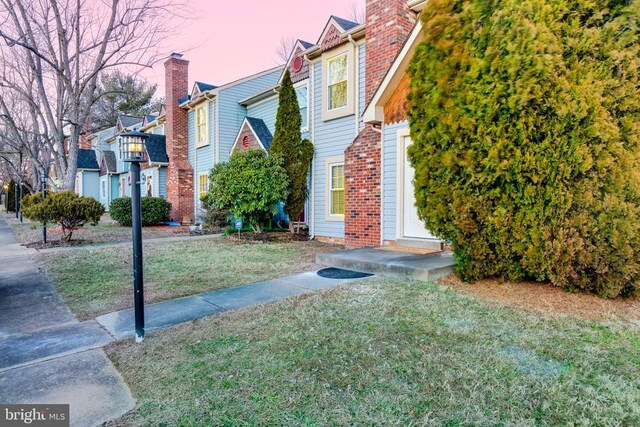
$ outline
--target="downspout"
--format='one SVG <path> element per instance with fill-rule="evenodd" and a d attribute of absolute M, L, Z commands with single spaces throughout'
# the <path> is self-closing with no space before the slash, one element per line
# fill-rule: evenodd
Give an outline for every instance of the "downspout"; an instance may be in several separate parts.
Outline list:
<path fill-rule="evenodd" d="M 310 109 L 309 115 L 310 125 L 311 140 L 314 145 L 314 151 L 315 153 L 315 114 L 314 110 L 315 102 L 315 89 L 314 91 L 315 83 L 315 66 L 309 62 L 307 54 L 306 53 L 303 57 L 306 62 L 309 63 L 310 71 L 309 83 L 308 86 Z M 311 196 L 309 218 L 310 238 L 311 240 L 315 238 L 315 167 L 316 161 L 314 153 L 311 166 Z"/>
<path fill-rule="evenodd" d="M 357 44 L 350 33 L 347 37 L 355 50 L 354 60 L 355 76 L 355 95 L 354 99 L 355 107 L 355 132 L 356 138 L 360 131 L 359 126 L 360 115 L 359 112 L 359 102 L 360 98 L 359 93 L 360 88 L 359 81 L 360 79 L 359 48 Z"/>
<path fill-rule="evenodd" d="M 382 126 L 385 125 L 382 123 L 380 128 L 375 127 L 372 123 L 371 127 L 374 131 L 380 134 L 381 153 L 380 170 L 380 188 L 381 192 L 380 199 L 381 203 L 380 212 L 380 245 L 383 246 L 384 244 L 384 142 Z"/>

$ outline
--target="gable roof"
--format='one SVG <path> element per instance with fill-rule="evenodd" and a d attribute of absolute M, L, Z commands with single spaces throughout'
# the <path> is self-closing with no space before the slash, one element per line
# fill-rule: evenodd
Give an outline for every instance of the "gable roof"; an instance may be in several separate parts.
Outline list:
<path fill-rule="evenodd" d="M 272 135 L 268 128 L 262 119 L 247 116 L 244 119 L 239 129 L 232 147 L 230 152 L 233 152 L 240 139 L 240 137 L 244 129 L 247 125 L 251 131 L 256 138 L 259 144 L 268 152 L 270 148 L 271 143 L 273 139 Z"/>
<path fill-rule="evenodd" d="M 118 119 L 123 128 L 129 128 L 143 122 L 143 118 L 141 117 L 134 116 L 128 115 L 120 115 Z"/>
<path fill-rule="evenodd" d="M 314 46 L 314 44 L 309 42 L 303 41 L 305 40 L 298 39 L 298 42 L 305 48 L 303 49 L 308 49 Z"/>
<path fill-rule="evenodd" d="M 150 163 L 170 163 L 166 152 L 166 135 L 149 134 L 148 133 L 149 137 L 146 142 L 146 147 Z"/>
<path fill-rule="evenodd" d="M 360 25 L 359 23 L 342 18 L 338 17 L 334 15 L 330 15 L 340 27 L 342 27 L 343 31 L 347 31 Z"/>
<path fill-rule="evenodd" d="M 217 86 L 201 82 L 197 81 L 195 83 L 195 87 L 201 92 L 208 91 L 206 90 L 211 90 L 217 88 Z"/>
<path fill-rule="evenodd" d="M 117 170 L 117 162 L 115 152 L 111 151 L 103 151 L 103 160 L 106 167 L 107 172 L 116 172 Z"/>
<path fill-rule="evenodd" d="M 202 92 L 202 94 L 206 93 L 212 96 L 217 96 L 221 91 L 266 75 L 283 69 L 284 65 L 280 65 L 275 67 L 252 74 L 222 85 L 216 86 L 212 89 Z M 178 101 L 181 108 L 189 108 L 199 103 L 204 95 L 196 94 L 191 94 L 182 98 Z"/>
<path fill-rule="evenodd" d="M 246 120 L 249 124 L 258 140 L 261 142 L 265 149 L 265 150 L 269 151 L 270 147 L 273 137 L 271 133 L 266 125 L 262 119 L 255 118 L 251 117 L 246 117 Z"/>
<path fill-rule="evenodd" d="M 91 149 L 79 149 L 78 152 L 77 163 L 77 167 L 80 171 L 81 169 L 88 170 L 99 170 L 99 166 L 97 162 L 95 151 Z"/>

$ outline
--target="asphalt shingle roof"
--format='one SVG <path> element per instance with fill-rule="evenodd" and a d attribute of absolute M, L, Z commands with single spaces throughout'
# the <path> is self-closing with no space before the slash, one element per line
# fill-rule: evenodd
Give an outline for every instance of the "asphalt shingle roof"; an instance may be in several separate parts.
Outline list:
<path fill-rule="evenodd" d="M 79 149 L 78 153 L 77 164 L 77 169 L 91 169 L 98 170 L 99 166 L 97 162 L 95 151 L 91 149 Z"/>
<path fill-rule="evenodd" d="M 196 81 L 195 83 L 200 91 L 200 92 L 204 92 L 208 90 L 212 90 L 216 88 L 217 88 L 217 86 L 201 82 Z"/>
<path fill-rule="evenodd" d="M 152 163 L 168 163 L 169 161 L 166 151 L 166 135 L 148 134 L 149 136 L 146 143 L 146 147 L 149 157 L 149 161 Z"/>
<path fill-rule="evenodd" d="M 306 49 L 312 48 L 311 47 L 315 44 L 307 42 L 303 40 L 299 40 L 302 46 Z"/>
<path fill-rule="evenodd" d="M 111 151 L 104 151 L 103 154 L 107 170 L 107 172 L 116 172 L 117 166 L 117 164 L 115 152 Z"/>
<path fill-rule="evenodd" d="M 332 18 L 346 31 L 347 31 L 360 25 L 358 23 L 338 17 L 332 14 Z"/>
<path fill-rule="evenodd" d="M 143 119 L 142 117 L 131 116 L 127 115 L 121 115 L 119 118 L 120 122 L 124 128 L 129 128 L 137 124 L 138 124 L 142 123 Z"/>
<path fill-rule="evenodd" d="M 246 117 L 247 121 L 250 125 L 257 137 L 260 141 L 267 151 L 269 151 L 270 147 L 273 137 L 271 133 L 266 125 L 262 119 L 255 118 L 251 117 Z"/>

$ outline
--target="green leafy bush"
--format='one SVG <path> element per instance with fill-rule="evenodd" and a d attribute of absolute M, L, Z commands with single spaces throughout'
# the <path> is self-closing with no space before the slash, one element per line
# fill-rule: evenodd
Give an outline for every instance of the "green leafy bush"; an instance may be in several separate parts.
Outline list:
<path fill-rule="evenodd" d="M 290 219 L 289 227 L 291 232 L 295 232 L 293 224 L 301 215 L 308 196 L 307 180 L 309 168 L 314 152 L 314 145 L 308 140 L 301 140 L 301 116 L 296 94 L 288 68 L 284 75 L 279 95 L 279 101 L 276 120 L 274 137 L 270 149 L 270 155 L 282 157 L 282 164 L 288 176 L 289 192 L 284 209 Z"/>
<path fill-rule="evenodd" d="M 639 157 L 640 125 L 640 21 L 640 1 L 537 0 L 484 1 L 434 0 L 428 2 L 422 14 L 425 36 L 410 65 L 411 89 L 409 97 L 411 134 L 414 142 L 408 153 L 415 171 L 415 192 L 419 214 L 428 229 L 453 243 L 458 271 L 465 281 L 494 275 L 514 280 L 531 279 L 551 282 L 559 286 L 584 289 L 610 298 L 639 291 L 640 271 L 640 178 Z"/>
<path fill-rule="evenodd" d="M 162 198 L 152 197 L 141 197 L 142 226 L 150 226 L 158 224 L 168 220 L 171 212 L 171 203 Z M 109 205 L 109 211 L 112 219 L 123 226 L 132 226 L 132 218 L 131 197 L 115 198 Z"/>
<path fill-rule="evenodd" d="M 281 165 L 282 160 L 278 157 L 269 156 L 262 150 L 250 149 L 245 151 L 233 153 L 228 162 L 218 164 L 210 172 L 210 189 L 207 198 L 207 202 L 210 206 L 230 211 L 234 216 L 242 218 L 245 223 L 251 224 L 254 231 L 261 232 L 264 218 L 277 212 L 277 202 L 286 199 L 288 192 L 287 188 L 288 180 L 286 172 Z"/>
<path fill-rule="evenodd" d="M 103 205 L 92 197 L 80 197 L 76 193 L 69 191 L 49 193 L 44 200 L 40 193 L 25 196 L 21 202 L 21 207 L 23 211 L 23 215 L 27 218 L 34 221 L 58 224 L 62 231 L 62 235 L 61 240 L 66 241 L 71 240 L 73 232 L 79 228 L 83 227 L 87 222 L 93 225 L 98 223 L 105 210 Z"/>

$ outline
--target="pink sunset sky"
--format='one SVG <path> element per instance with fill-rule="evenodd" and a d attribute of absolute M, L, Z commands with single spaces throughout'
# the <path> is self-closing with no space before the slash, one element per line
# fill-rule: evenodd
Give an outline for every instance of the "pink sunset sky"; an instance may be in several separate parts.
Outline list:
<path fill-rule="evenodd" d="M 216 85 L 220 85 L 281 64 L 276 52 L 282 38 L 299 38 L 315 44 L 331 14 L 350 20 L 354 8 L 364 15 L 365 0 L 246 0 L 242 1 L 222 0 L 193 0 L 189 2 L 190 18 L 180 26 L 177 36 L 165 41 L 168 52 L 179 52 L 184 54 L 184 59 L 190 60 L 189 71 L 190 87 L 195 80 Z M 150 81 L 158 84 L 157 96 L 164 96 L 164 65 L 160 63 L 141 74 Z"/>

